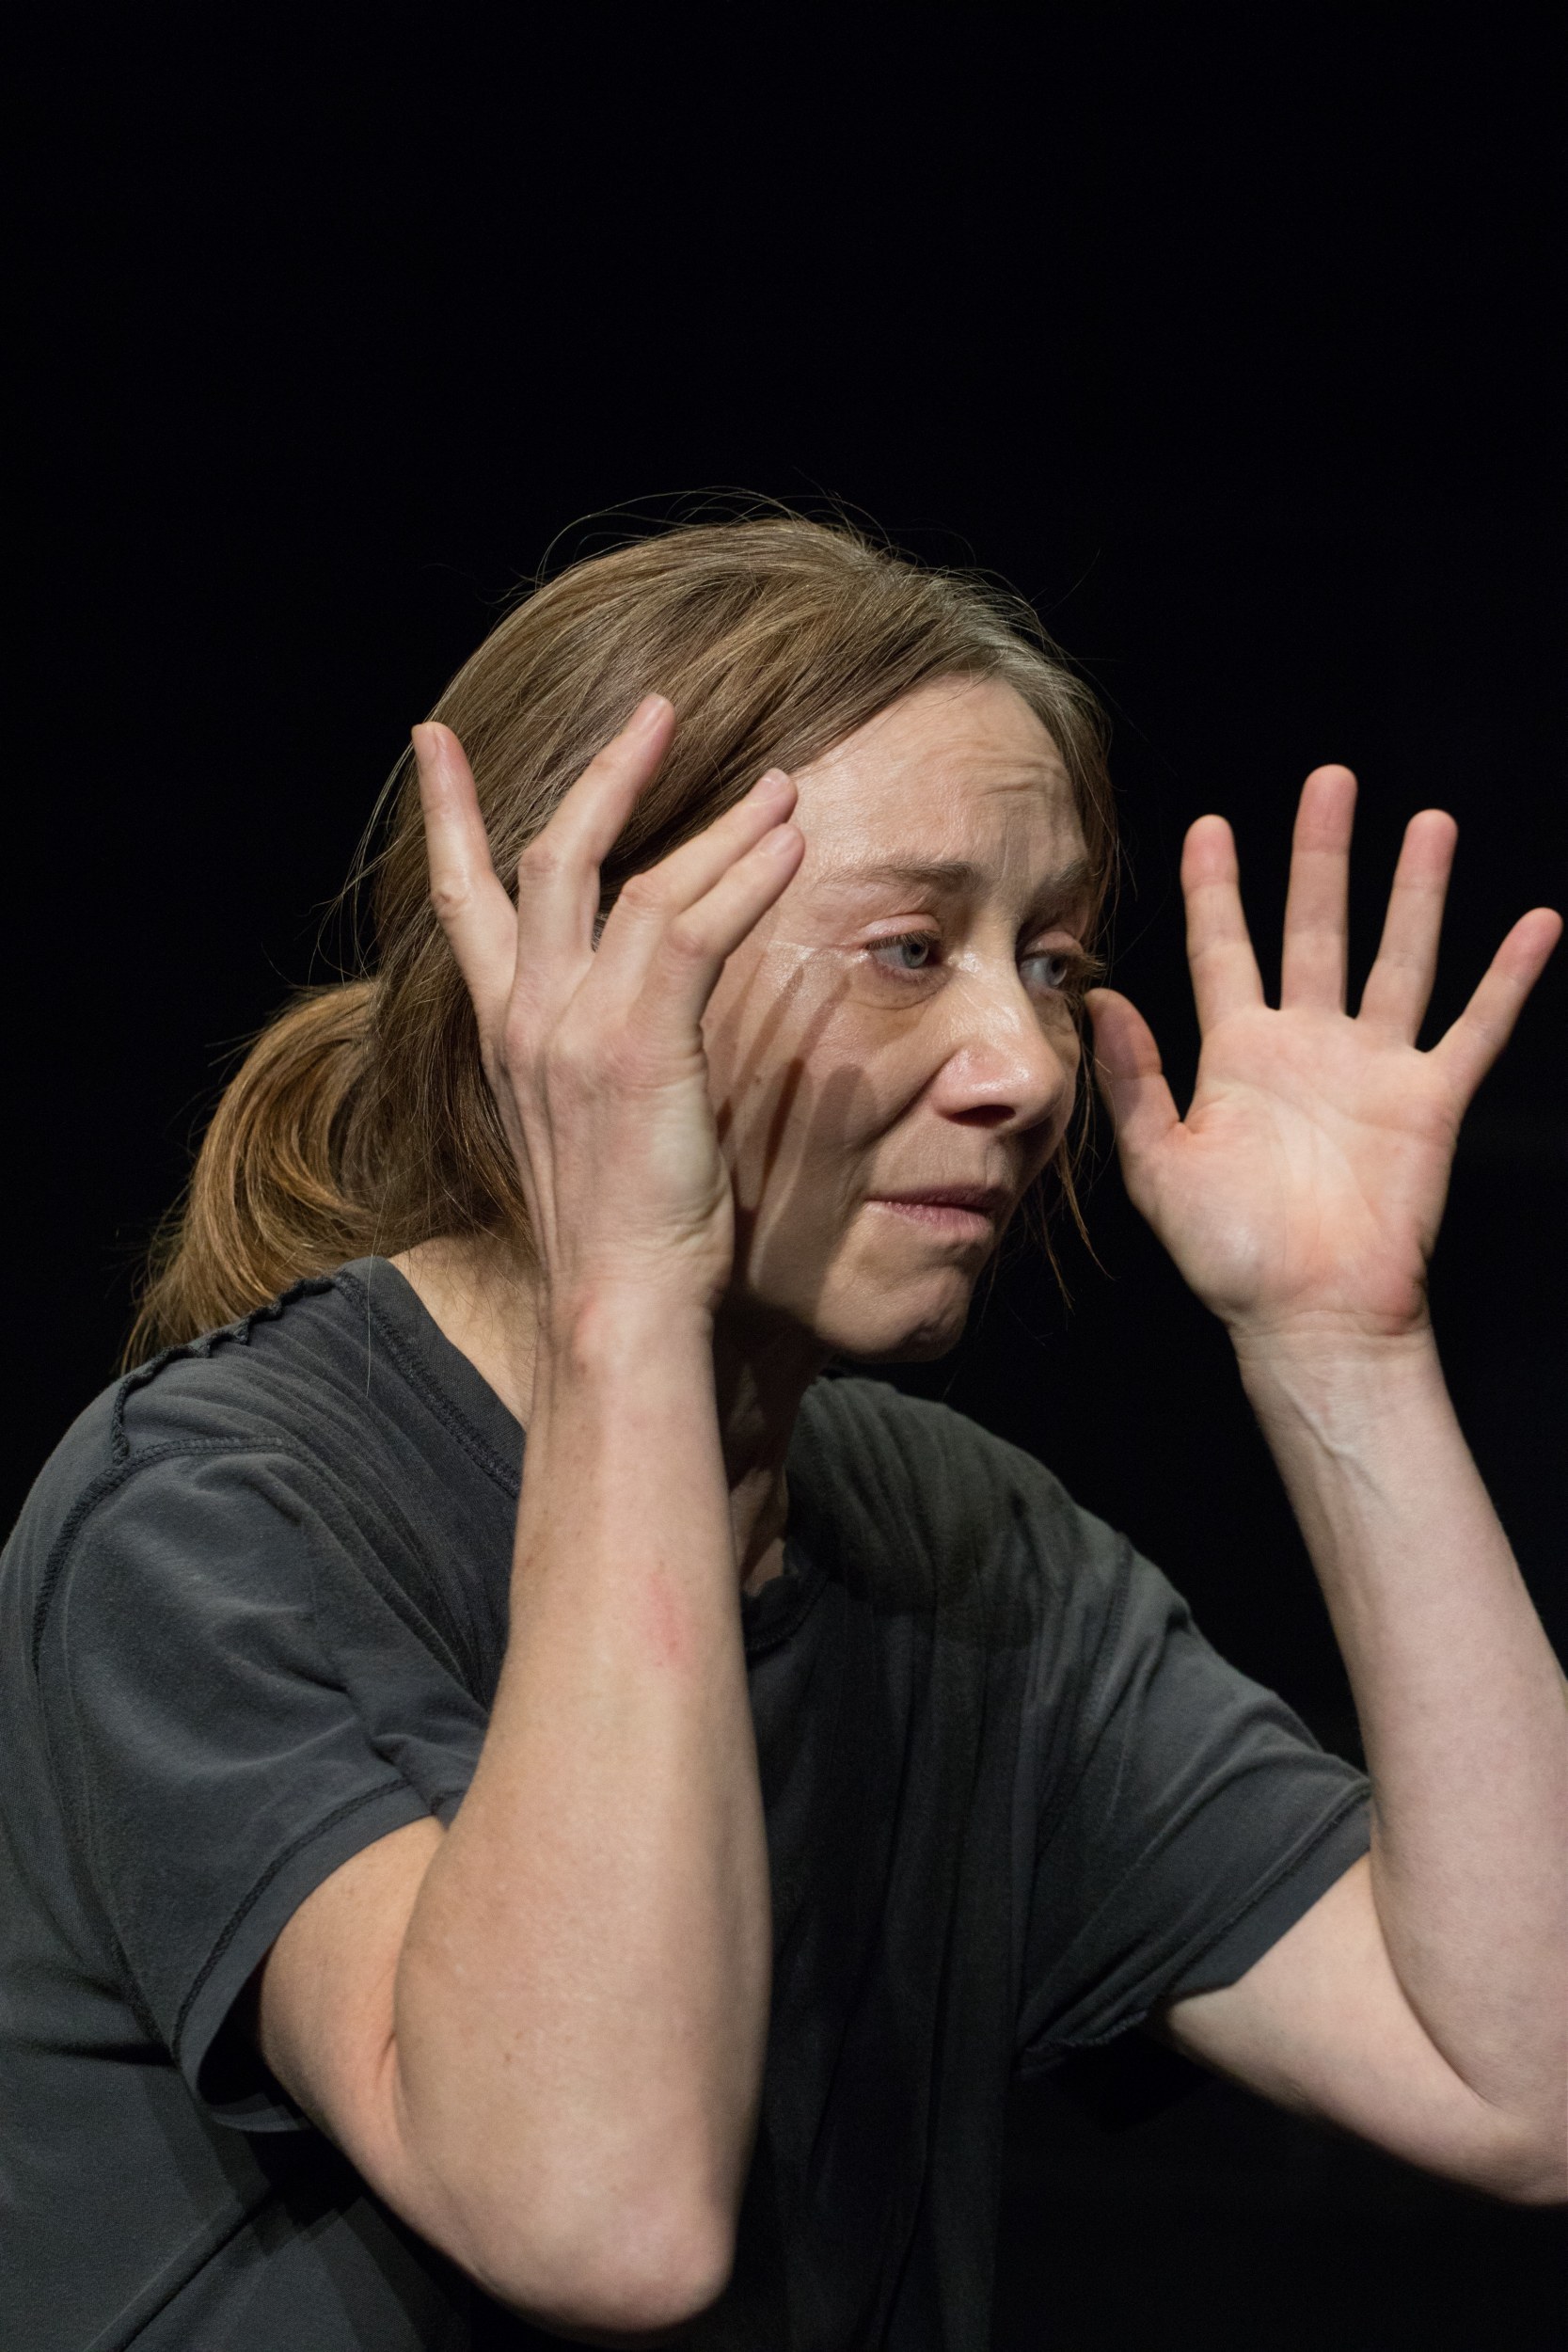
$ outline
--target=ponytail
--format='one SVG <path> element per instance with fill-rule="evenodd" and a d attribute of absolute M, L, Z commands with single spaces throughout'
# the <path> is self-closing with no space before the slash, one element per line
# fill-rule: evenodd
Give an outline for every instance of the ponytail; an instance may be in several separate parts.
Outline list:
<path fill-rule="evenodd" d="M 362 979 L 308 991 L 264 1028 L 224 1093 L 202 1142 L 184 1199 L 153 1248 L 149 1274 L 125 1351 L 128 1365 L 263 1305 L 300 1276 L 325 1271 L 374 1248 L 377 1212 L 353 1176 L 356 1100 L 362 1088 L 374 986 Z"/>

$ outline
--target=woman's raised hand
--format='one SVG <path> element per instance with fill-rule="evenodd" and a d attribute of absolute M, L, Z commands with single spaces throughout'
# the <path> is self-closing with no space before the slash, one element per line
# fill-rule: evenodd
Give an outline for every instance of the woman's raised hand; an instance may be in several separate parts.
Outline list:
<path fill-rule="evenodd" d="M 1563 926 L 1555 912 L 1538 908 L 1514 923 L 1462 1014 L 1429 1052 L 1415 1044 L 1431 993 L 1456 828 L 1446 813 L 1429 809 L 1409 822 L 1378 952 L 1354 1018 L 1346 1011 L 1346 898 L 1355 779 L 1346 769 L 1325 766 L 1307 779 L 1294 831 L 1279 1008 L 1267 1005 L 1240 898 L 1237 860 L 1229 826 L 1216 816 L 1200 818 L 1188 834 L 1180 870 L 1188 915 L 1188 952 L 1203 1041 L 1195 1093 L 1184 1120 L 1178 1115 L 1150 1029 L 1127 999 L 1108 990 L 1091 994 L 1098 1074 L 1114 1114 L 1127 1187 L 1192 1286 L 1241 1339 L 1386 1340 L 1425 1325 L 1425 1272 L 1438 1230 L 1459 1124 L 1473 1093 L 1502 1047 Z"/>
<path fill-rule="evenodd" d="M 610 1292 L 714 1311 L 730 1273 L 735 1245 L 731 1182 L 720 1150 L 700 1023 L 725 960 L 780 896 L 800 866 L 804 839 L 790 819 L 796 787 L 781 771 L 768 771 L 739 804 L 623 888 L 594 948 L 600 867 L 663 758 L 676 725 L 672 704 L 654 694 L 578 779 L 519 862 L 516 909 L 495 873 L 469 766 L 454 733 L 436 722 L 414 728 L 434 904 L 473 1001 L 483 1065 L 517 1162 L 547 1311 L 567 1312 Z"/>

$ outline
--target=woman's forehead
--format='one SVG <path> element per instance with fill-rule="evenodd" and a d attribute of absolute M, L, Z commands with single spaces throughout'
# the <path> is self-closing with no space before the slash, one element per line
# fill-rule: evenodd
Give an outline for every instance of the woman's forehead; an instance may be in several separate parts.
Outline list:
<path fill-rule="evenodd" d="M 1083 851 L 1075 799 L 1065 765 L 1042 722 L 1011 686 L 994 680 L 943 681 L 919 690 L 886 709 L 797 775 L 799 821 L 816 853 L 812 862 L 821 875 L 896 861 L 914 864 L 1025 854 L 1067 860 Z"/>

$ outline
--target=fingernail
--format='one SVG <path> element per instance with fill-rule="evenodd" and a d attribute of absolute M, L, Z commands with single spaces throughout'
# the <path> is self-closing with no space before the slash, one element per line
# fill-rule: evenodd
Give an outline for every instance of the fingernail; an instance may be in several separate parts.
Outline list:
<path fill-rule="evenodd" d="M 748 798 L 767 797 L 776 792 L 781 785 L 785 785 L 790 781 L 785 772 L 776 767 L 766 771 L 751 788 Z"/>
<path fill-rule="evenodd" d="M 665 696 L 656 693 L 645 697 L 637 707 L 626 725 L 626 733 L 645 732 L 672 707 Z"/>

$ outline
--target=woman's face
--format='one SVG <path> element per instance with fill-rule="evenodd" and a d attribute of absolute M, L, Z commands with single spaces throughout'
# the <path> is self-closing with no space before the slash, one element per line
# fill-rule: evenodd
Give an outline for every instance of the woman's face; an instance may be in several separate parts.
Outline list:
<path fill-rule="evenodd" d="M 805 855 L 793 882 L 724 969 L 704 1024 L 721 1137 L 734 1181 L 738 1224 L 730 1311 L 807 1330 L 831 1350 L 871 1360 L 937 1357 L 959 1337 L 974 1282 L 1020 1199 L 1052 1156 L 1069 1118 L 1080 1058 L 1070 993 L 1083 980 L 1091 879 L 1068 775 L 1046 729 L 1013 688 L 995 681 L 949 681 L 917 690 L 796 775 Z M 921 1206 L 911 1198 L 958 1186 L 992 1192 L 987 1213 Z"/>

